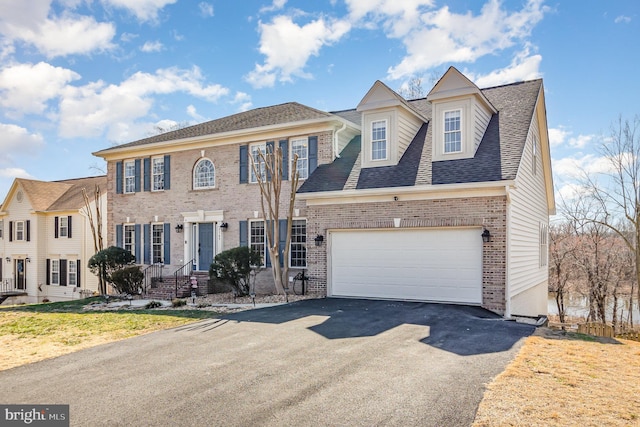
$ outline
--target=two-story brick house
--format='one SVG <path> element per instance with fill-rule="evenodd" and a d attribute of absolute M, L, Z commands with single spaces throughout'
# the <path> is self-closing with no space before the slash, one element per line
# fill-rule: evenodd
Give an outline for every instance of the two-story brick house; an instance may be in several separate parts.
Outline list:
<path fill-rule="evenodd" d="M 93 238 L 82 192 L 85 188 L 90 196 L 90 208 L 95 215 L 95 202 L 92 194 L 97 185 L 101 190 L 101 209 L 106 210 L 106 176 L 93 177 L 50 182 L 25 179 L 15 179 L 0 209 L 0 297 L 12 296 L 9 302 L 40 302 L 44 300 L 57 301 L 81 298 L 98 291 L 98 280 L 87 267 L 88 259 L 95 254 Z M 102 230 L 106 230 L 106 216 L 103 220 Z"/>
<path fill-rule="evenodd" d="M 130 249 L 142 264 L 161 262 L 173 269 L 186 265 L 205 272 L 214 255 L 224 249 L 247 244 L 265 254 L 264 222 L 260 212 L 260 196 L 251 167 L 249 157 L 271 144 L 279 144 L 289 160 L 294 152 L 299 155 L 300 186 L 297 194 L 290 266 L 308 269 L 311 290 L 331 296 L 423 300 L 480 305 L 505 315 L 538 315 L 546 312 L 548 218 L 555 210 L 543 85 L 540 79 L 481 90 L 453 67 L 448 70 L 425 99 L 406 100 L 380 82 L 376 82 L 355 109 L 328 113 L 294 103 L 259 108 L 94 153 L 108 161 L 109 241 Z M 274 288 L 270 274 L 262 274 L 264 289 Z"/>
<path fill-rule="evenodd" d="M 304 182 L 319 165 L 331 162 L 339 151 L 360 132 L 359 126 L 337 115 L 319 111 L 293 102 L 252 110 L 93 153 L 107 160 L 108 178 L 108 242 L 132 251 L 141 265 L 164 264 L 162 275 L 169 276 L 178 269 L 206 273 L 216 253 L 241 245 L 249 245 L 261 253 L 266 267 L 271 265 L 266 249 L 265 222 L 261 215 L 260 193 L 250 158 L 271 145 L 279 145 L 287 159 L 281 211 L 286 213 L 290 160 L 297 153 L 300 182 Z M 306 250 L 307 229 L 305 203 L 299 200 L 296 204 L 289 264 L 293 269 L 307 267 Z M 266 269 L 259 276 L 262 292 L 273 291 L 271 275 Z"/>

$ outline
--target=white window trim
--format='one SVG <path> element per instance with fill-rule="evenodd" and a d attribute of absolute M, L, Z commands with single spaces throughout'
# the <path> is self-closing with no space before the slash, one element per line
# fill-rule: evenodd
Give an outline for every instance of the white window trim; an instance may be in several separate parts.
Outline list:
<path fill-rule="evenodd" d="M 77 261 L 75 260 L 67 260 L 67 286 L 72 287 L 76 287 L 78 286 L 77 277 Z M 71 277 L 74 277 L 74 282 L 76 283 L 72 283 Z"/>
<path fill-rule="evenodd" d="M 537 169 L 538 149 L 538 141 L 535 135 L 533 135 L 532 140 L 532 172 L 535 177 L 537 174 Z"/>
<path fill-rule="evenodd" d="M 386 119 L 372 120 L 370 123 L 370 129 L 369 127 L 370 135 L 370 139 L 369 143 L 370 147 L 370 156 L 369 160 L 372 162 L 383 162 L 389 160 L 389 121 L 385 118 Z M 378 141 L 384 141 L 382 140 L 374 140 L 373 136 L 374 132 L 373 128 L 376 123 L 384 123 L 385 135 L 385 140 L 384 138 L 385 146 L 385 157 L 383 158 L 374 159 L 373 156 L 374 149 L 373 148 L 374 143 Z"/>
<path fill-rule="evenodd" d="M 50 284 L 56 286 L 60 286 L 60 260 L 58 259 L 51 259 L 50 262 Z M 54 280 L 54 273 L 57 274 L 57 282 L 55 281 Z M 57 269 L 54 268 L 54 266 L 57 266 Z"/>
<path fill-rule="evenodd" d="M 249 157 L 248 162 L 249 160 L 248 168 L 249 166 L 249 183 L 258 183 L 257 175 L 254 173 L 253 164 L 252 166 L 253 152 L 255 147 L 259 147 L 262 152 L 266 154 L 266 142 L 261 143 L 255 143 L 249 145 L 249 154 L 248 152 Z M 266 176 L 266 166 L 263 172 L 259 164 L 257 164 L 256 167 L 261 174 L 264 172 Z"/>
<path fill-rule="evenodd" d="M 15 221 L 14 240 L 17 241 L 25 241 L 25 221 Z M 19 230 L 19 225 L 21 225 L 21 238 L 18 237 Z"/>
<path fill-rule="evenodd" d="M 58 220 L 58 236 L 61 237 L 68 237 L 68 216 L 60 216 Z M 63 219 L 65 220 L 65 224 L 63 228 L 63 225 Z M 64 233 L 63 235 L 63 231 L 64 229 Z"/>
<path fill-rule="evenodd" d="M 306 144 L 306 157 L 302 159 L 305 163 L 307 172 L 306 177 L 299 175 L 299 180 L 306 180 L 309 176 L 309 144 L 308 137 L 296 137 L 290 139 L 289 144 L 289 178 L 291 179 L 294 174 L 293 166 L 294 152 L 293 148 L 295 143 L 302 143 Z M 301 158 L 299 156 L 297 165 L 300 165 Z"/>
<path fill-rule="evenodd" d="M 165 242 L 164 227 L 164 223 L 152 223 L 151 226 L 150 247 L 151 245 L 151 264 L 161 263 L 165 264 L 164 263 L 164 254 Z M 161 235 L 161 241 L 158 245 L 154 241 L 154 227 L 159 227 Z M 160 246 L 160 261 L 156 261 L 154 255 L 154 251 L 156 246 Z"/>
<path fill-rule="evenodd" d="M 450 155 L 454 155 L 459 154 L 464 152 L 464 123 L 463 108 L 455 108 L 442 111 L 442 151 L 444 156 Z M 454 132 L 460 132 L 460 151 L 446 151 L 446 140 L 445 136 L 448 132 L 446 130 L 446 117 L 447 113 L 451 113 L 454 112 L 458 112 L 460 116 L 460 125 L 459 129 Z"/>
<path fill-rule="evenodd" d="M 135 224 L 131 223 L 125 223 L 122 228 L 123 232 L 122 241 L 123 249 L 127 250 L 127 243 L 126 239 L 127 233 L 127 227 L 132 227 L 131 240 L 132 241 L 131 246 L 130 252 L 134 257 L 136 254 L 136 244 L 139 242 L 136 242 L 135 229 Z"/>
<path fill-rule="evenodd" d="M 150 165 L 151 170 L 150 173 L 150 180 L 151 180 L 150 184 L 152 192 L 159 192 L 164 191 L 164 179 L 165 171 L 164 156 L 156 156 L 151 158 Z M 155 171 L 154 162 L 159 160 L 162 162 L 162 173 L 156 174 Z M 162 176 L 162 188 L 156 188 L 155 183 L 155 179 L 154 179 L 156 175 Z"/>
<path fill-rule="evenodd" d="M 203 157 L 198 159 L 195 164 L 193 170 L 193 181 L 192 186 L 194 190 L 204 190 L 216 188 L 216 168 L 214 162 L 208 158 Z M 196 173 L 199 165 L 205 161 L 209 161 L 213 168 L 213 186 L 196 186 L 197 178 Z"/>
<path fill-rule="evenodd" d="M 292 250 L 292 246 L 294 242 L 292 241 L 289 242 L 289 268 L 307 268 L 308 263 L 307 262 L 307 254 L 308 256 L 307 246 L 306 235 L 305 238 L 305 265 L 303 266 L 293 266 L 291 262 L 292 260 L 292 256 L 293 252 Z M 305 235 L 307 230 L 308 222 L 306 218 L 293 218 L 292 221 L 292 228 L 293 226 L 293 222 L 296 221 L 304 221 L 305 223 Z M 293 233 L 291 233 L 291 237 L 293 238 Z"/>
<path fill-rule="evenodd" d="M 540 244 L 539 253 L 539 268 L 546 268 L 548 265 L 548 226 L 545 222 L 540 222 L 539 231 L 539 246 Z"/>
<path fill-rule="evenodd" d="M 268 251 L 267 246 L 267 238 L 266 221 L 263 219 L 248 220 L 248 242 L 249 248 L 253 248 L 252 235 L 252 224 L 257 223 L 262 223 L 264 232 L 263 236 L 264 240 L 263 245 L 263 255 L 262 260 L 261 267 L 266 267 L 266 259 Z"/>
<path fill-rule="evenodd" d="M 135 193 L 135 160 L 125 160 L 127 161 L 123 161 L 123 193 L 126 194 L 131 194 Z M 133 175 L 127 175 L 127 165 L 133 165 Z M 128 191 L 127 181 L 127 177 L 132 179 L 132 190 Z"/>

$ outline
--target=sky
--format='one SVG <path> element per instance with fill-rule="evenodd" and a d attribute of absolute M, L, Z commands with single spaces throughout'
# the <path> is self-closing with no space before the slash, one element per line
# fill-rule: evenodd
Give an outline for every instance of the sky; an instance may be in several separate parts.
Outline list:
<path fill-rule="evenodd" d="M 462 1 L 416 0 L 238 0 L 0 0 L 0 200 L 6 195 L 15 177 L 52 181 L 103 174 L 106 166 L 93 152 L 183 126 L 195 124 L 251 109 L 293 101 L 328 112 L 354 108 L 377 79 L 399 92 L 412 78 L 421 78 L 425 95 L 449 66 L 455 66 L 481 88 L 542 77 L 544 83 L 554 179 L 557 195 L 570 191 L 576 168 L 596 171 L 603 161 L 597 149 L 618 117 L 629 119 L 640 113 L 640 3 L 636 0 L 472 0 Z"/>

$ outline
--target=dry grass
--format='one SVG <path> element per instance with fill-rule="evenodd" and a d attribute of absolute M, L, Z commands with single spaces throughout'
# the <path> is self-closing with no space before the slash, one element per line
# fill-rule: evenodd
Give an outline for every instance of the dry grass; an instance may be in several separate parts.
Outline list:
<path fill-rule="evenodd" d="M 542 328 L 536 335 L 528 338 L 516 359 L 490 384 L 479 407 L 474 426 L 478 427 L 499 426 L 640 426 L 640 343 L 622 340 L 605 342 L 581 335 L 554 333 Z"/>

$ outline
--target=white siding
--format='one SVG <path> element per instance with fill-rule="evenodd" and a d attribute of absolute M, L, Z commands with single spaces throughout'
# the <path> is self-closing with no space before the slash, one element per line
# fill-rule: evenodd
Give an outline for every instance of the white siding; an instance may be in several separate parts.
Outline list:
<path fill-rule="evenodd" d="M 398 160 L 400 159 L 422 125 L 422 121 L 407 112 L 400 111 L 397 122 L 398 130 L 397 136 L 398 146 Z"/>
<path fill-rule="evenodd" d="M 481 142 L 491 118 L 491 112 L 489 111 L 477 102 L 475 102 L 475 106 L 474 135 L 473 137 L 475 145 L 474 148 L 474 154 Z"/>
<path fill-rule="evenodd" d="M 532 145 L 535 138 L 538 144 L 540 140 L 538 124 L 534 114 L 534 119 L 529 132 L 514 187 L 510 192 L 508 243 L 508 296 L 513 301 L 519 294 L 548 282 L 548 266 L 541 266 L 539 256 L 540 250 L 539 237 L 540 223 L 548 224 L 548 212 L 541 158 L 539 144 L 536 168 L 536 174 L 533 173 L 532 163 L 533 155 Z M 511 314 L 525 314 L 513 312 Z"/>

